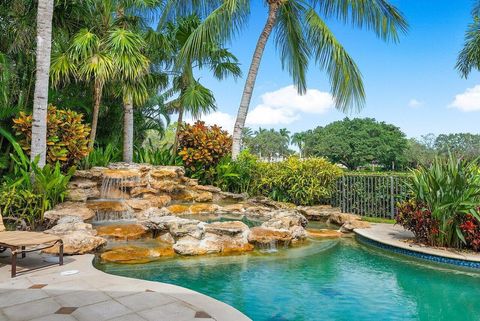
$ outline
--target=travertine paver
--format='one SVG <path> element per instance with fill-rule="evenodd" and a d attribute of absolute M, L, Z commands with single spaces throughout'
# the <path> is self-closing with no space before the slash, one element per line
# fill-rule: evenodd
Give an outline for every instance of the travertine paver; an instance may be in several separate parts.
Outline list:
<path fill-rule="evenodd" d="M 376 224 L 371 224 L 371 228 L 359 229 L 354 229 L 355 233 L 375 241 L 389 245 L 422 253 L 439 256 L 456 259 L 480 262 L 480 254 L 472 252 L 469 252 L 452 249 L 435 248 L 426 246 L 423 246 L 410 242 L 413 238 L 413 234 L 399 225 L 386 224 L 382 223 L 378 223 Z"/>
<path fill-rule="evenodd" d="M 157 282 L 153 282 L 116 276 L 104 273 L 94 268 L 92 264 L 93 255 L 66 257 L 64 267 L 53 266 L 10 279 L 10 265 L 1 265 L 8 262 L 8 253 L 3 253 L 0 257 L 0 320 L 73 321 L 113 321 L 150 321 L 244 321 L 249 319 L 231 306 L 196 292 L 181 287 Z M 38 255 L 32 255 L 23 260 L 19 259 L 19 265 L 27 267 L 41 264 L 42 257 Z M 61 275 L 61 271 L 78 270 L 79 273 L 67 276 Z"/>

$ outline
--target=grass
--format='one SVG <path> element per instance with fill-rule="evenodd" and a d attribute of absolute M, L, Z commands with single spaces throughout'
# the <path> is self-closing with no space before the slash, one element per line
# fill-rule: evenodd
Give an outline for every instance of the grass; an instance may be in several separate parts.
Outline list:
<path fill-rule="evenodd" d="M 394 219 L 383 218 L 375 217 L 368 217 L 364 216 L 363 215 L 362 220 L 365 221 L 373 223 L 380 223 L 395 224 L 396 222 L 396 220 Z"/>

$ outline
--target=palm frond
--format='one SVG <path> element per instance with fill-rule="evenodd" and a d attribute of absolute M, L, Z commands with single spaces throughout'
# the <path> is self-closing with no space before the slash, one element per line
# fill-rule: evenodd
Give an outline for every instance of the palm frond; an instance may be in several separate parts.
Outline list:
<path fill-rule="evenodd" d="M 467 78 L 473 68 L 480 70 L 480 5 L 480 1 L 477 1 L 472 11 L 473 22 L 469 24 L 468 28 L 465 35 L 465 41 L 463 49 L 461 50 L 457 59 L 456 68 L 464 78 Z"/>

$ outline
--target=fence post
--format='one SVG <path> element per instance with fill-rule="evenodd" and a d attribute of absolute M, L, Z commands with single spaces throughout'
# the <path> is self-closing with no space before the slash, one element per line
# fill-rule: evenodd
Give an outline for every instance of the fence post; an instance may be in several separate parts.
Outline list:
<path fill-rule="evenodd" d="M 345 180 L 346 182 L 345 176 L 342 176 L 342 200 L 341 207 L 342 205 L 341 212 L 344 213 L 346 212 L 346 208 L 345 204 L 346 200 L 346 191 Z"/>
<path fill-rule="evenodd" d="M 391 209 L 390 214 L 390 218 L 392 218 L 393 219 L 395 215 L 395 207 L 394 190 L 394 177 L 392 176 L 390 176 L 390 184 L 391 182 L 390 191 L 390 205 Z"/>

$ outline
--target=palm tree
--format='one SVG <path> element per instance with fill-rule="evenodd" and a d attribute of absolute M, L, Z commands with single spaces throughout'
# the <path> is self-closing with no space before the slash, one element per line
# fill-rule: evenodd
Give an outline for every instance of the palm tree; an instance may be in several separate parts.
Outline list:
<path fill-rule="evenodd" d="M 54 0 L 39 0 L 37 12 L 37 38 L 36 61 L 36 75 L 34 96 L 32 128 L 31 151 L 31 159 L 33 160 L 39 157 L 38 161 L 38 165 L 42 167 L 46 164 L 47 116 L 48 95 L 49 83 L 49 77 L 51 46 L 53 10 Z"/>
<path fill-rule="evenodd" d="M 290 142 L 290 133 L 291 133 L 288 129 L 284 128 L 281 128 L 279 131 L 280 135 L 285 138 L 285 139 L 287 143 L 287 146 Z"/>
<path fill-rule="evenodd" d="M 202 85 L 194 76 L 194 68 L 203 69 L 209 68 L 216 79 L 221 80 L 229 76 L 236 78 L 241 77 L 241 72 L 237 58 L 225 48 L 222 48 L 219 43 L 214 41 L 206 42 L 202 44 L 206 53 L 200 57 L 194 56 L 190 56 L 183 60 L 178 58 L 178 55 L 186 44 L 190 37 L 201 24 L 200 19 L 195 15 L 188 16 L 179 18 L 176 23 L 168 23 L 165 28 L 173 50 L 172 51 L 171 62 L 176 64 L 176 72 L 173 77 L 173 86 L 170 92 L 171 95 L 178 94 L 178 97 L 167 103 L 170 109 L 178 113 L 177 127 L 173 149 L 175 154 L 178 147 L 178 136 L 179 130 L 183 122 L 183 117 L 186 112 L 190 114 L 197 120 L 201 115 L 216 110 L 216 102 L 213 93 L 207 88 Z"/>
<path fill-rule="evenodd" d="M 291 143 L 295 145 L 299 148 L 300 157 L 303 157 L 303 150 L 305 143 L 305 138 L 306 136 L 304 132 L 297 132 L 299 133 L 294 133 L 291 140 Z"/>
<path fill-rule="evenodd" d="M 265 3 L 268 7 L 267 19 L 258 39 L 248 73 L 235 124 L 233 138 L 232 157 L 236 158 L 240 150 L 242 130 L 244 126 L 264 49 L 273 31 L 276 32 L 275 44 L 279 52 L 283 67 L 288 70 L 299 93 L 303 94 L 307 90 L 306 73 L 309 61 L 312 57 L 319 67 L 327 72 L 337 108 L 345 112 L 355 106 L 358 110 L 364 106 L 365 94 L 361 75 L 355 63 L 327 26 L 325 19 L 336 18 L 342 22 L 349 23 L 357 27 L 372 30 L 382 39 L 397 41 L 399 37 L 399 31 L 403 32 L 407 31 L 407 23 L 397 9 L 385 0 L 266 0 Z M 213 9 L 210 14 L 190 37 L 180 56 L 182 58 L 206 53 L 201 45 L 207 40 L 226 41 L 246 23 L 250 10 L 251 1 L 245 0 L 199 1 L 182 1 L 183 9 L 196 8 L 202 3 L 206 10 Z"/>
<path fill-rule="evenodd" d="M 469 25 L 465 35 L 465 43 L 463 48 L 459 54 L 457 61 L 456 68 L 461 74 L 465 78 L 467 78 L 473 68 L 479 70 L 480 70 L 480 33 L 478 32 L 480 28 L 480 1 L 477 0 L 472 10 L 472 14 L 473 20 Z"/>

